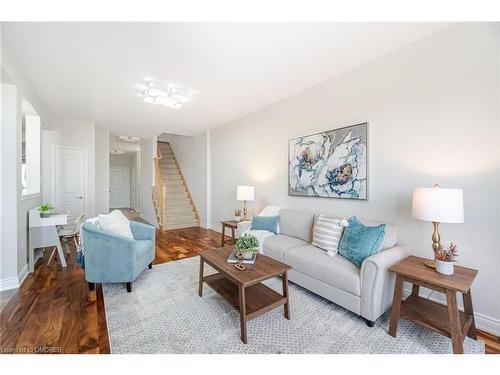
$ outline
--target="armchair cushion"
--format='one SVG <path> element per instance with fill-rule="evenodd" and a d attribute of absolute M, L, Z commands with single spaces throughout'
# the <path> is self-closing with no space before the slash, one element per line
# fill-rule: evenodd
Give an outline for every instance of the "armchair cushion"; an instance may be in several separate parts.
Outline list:
<path fill-rule="evenodd" d="M 122 212 L 118 210 L 113 210 L 110 214 L 106 215 L 99 215 L 99 226 L 102 230 L 121 235 L 133 239 L 134 237 L 130 228 L 129 220 L 124 216 Z"/>

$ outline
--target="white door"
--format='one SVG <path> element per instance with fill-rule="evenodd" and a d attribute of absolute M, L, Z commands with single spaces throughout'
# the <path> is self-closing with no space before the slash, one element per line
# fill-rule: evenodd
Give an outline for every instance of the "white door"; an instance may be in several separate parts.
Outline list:
<path fill-rule="evenodd" d="M 110 204 L 110 208 L 130 208 L 130 173 L 129 168 L 125 167 L 116 168 L 110 168 L 110 195 L 109 200 Z"/>
<path fill-rule="evenodd" d="M 54 151 L 55 156 L 54 160 L 53 179 L 54 183 L 53 188 L 53 198 L 56 210 L 60 212 L 68 211 L 73 219 L 85 212 L 85 189 L 86 167 L 86 151 L 82 149 L 76 149 L 57 147 Z"/>

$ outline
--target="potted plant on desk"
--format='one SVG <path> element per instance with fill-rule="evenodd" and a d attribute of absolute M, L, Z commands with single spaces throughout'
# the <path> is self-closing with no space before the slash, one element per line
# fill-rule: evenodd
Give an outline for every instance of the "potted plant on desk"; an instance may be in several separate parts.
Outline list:
<path fill-rule="evenodd" d="M 446 275 L 453 275 L 454 271 L 454 263 L 458 255 L 457 251 L 457 247 L 453 242 L 446 249 L 442 244 L 436 252 L 436 271 L 441 274 Z"/>
<path fill-rule="evenodd" d="M 50 203 L 44 203 L 46 204 L 42 204 L 39 208 L 40 216 L 41 218 L 45 218 L 50 217 L 53 212 L 54 208 Z"/>
<path fill-rule="evenodd" d="M 257 238 L 253 235 L 249 234 L 244 234 L 236 241 L 235 248 L 235 254 L 239 262 L 235 266 L 238 270 L 243 270 L 246 268 L 242 264 L 243 259 L 251 259 L 254 253 L 258 253 L 259 242 Z"/>

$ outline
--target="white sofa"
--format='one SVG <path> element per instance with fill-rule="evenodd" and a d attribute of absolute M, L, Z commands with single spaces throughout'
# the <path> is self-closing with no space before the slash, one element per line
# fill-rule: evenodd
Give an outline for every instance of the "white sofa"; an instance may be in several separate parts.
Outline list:
<path fill-rule="evenodd" d="M 311 245 L 313 224 L 315 215 L 311 212 L 299 210 L 281 209 L 279 213 L 279 234 L 267 237 L 263 243 L 263 253 L 292 267 L 289 273 L 289 280 L 363 317 L 369 326 L 373 326 L 376 319 L 391 306 L 395 281 L 395 275 L 387 271 L 391 266 L 409 255 L 407 249 L 397 245 L 397 225 L 386 224 L 386 232 L 380 252 L 365 259 L 360 268 L 339 254 L 331 257 L 323 250 Z M 238 223 L 238 236 L 249 230 L 251 221 Z M 375 225 L 380 224 L 361 220 L 365 225 Z"/>

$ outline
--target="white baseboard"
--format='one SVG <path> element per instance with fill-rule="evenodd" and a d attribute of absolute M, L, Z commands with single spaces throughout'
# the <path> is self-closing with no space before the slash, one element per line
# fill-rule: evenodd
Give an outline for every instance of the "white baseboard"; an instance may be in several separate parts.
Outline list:
<path fill-rule="evenodd" d="M 474 312 L 475 323 L 476 327 L 482 330 L 495 335 L 500 336 L 500 320 L 480 313 Z M 434 293 L 432 293 L 429 298 L 430 290 L 421 288 L 421 292 L 420 294 L 422 297 L 422 291 L 428 292 L 428 299 L 438 303 L 443 304 L 443 300 L 436 297 Z M 404 293 L 405 296 L 409 296 L 411 293 L 411 288 L 405 284 Z M 463 307 L 459 306 L 459 310 L 463 311 Z"/>
<path fill-rule="evenodd" d="M 19 287 L 20 286 L 21 286 L 24 281 L 28 275 L 29 274 L 28 269 L 28 264 L 26 264 L 19 273 L 18 276 Z"/>
<path fill-rule="evenodd" d="M 19 280 L 17 276 L 3 279 L 0 280 L 0 292 L 8 290 L 15 289 L 19 287 Z"/>
<path fill-rule="evenodd" d="M 28 274 L 28 265 L 26 264 L 18 274 L 17 276 L 4 279 L 0 280 L 0 292 L 13 289 L 19 288 L 22 284 L 26 278 Z"/>
<path fill-rule="evenodd" d="M 213 230 L 219 233 L 221 233 L 222 232 L 221 227 L 222 226 L 218 226 L 211 224 L 207 224 L 207 227 L 205 228 Z"/>

